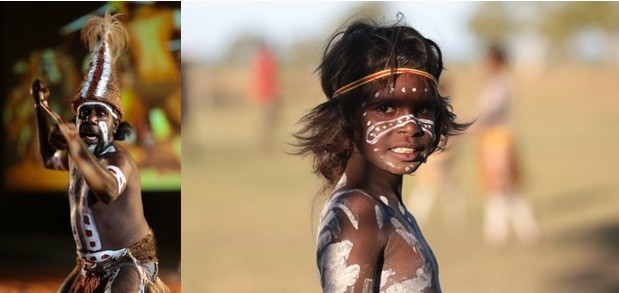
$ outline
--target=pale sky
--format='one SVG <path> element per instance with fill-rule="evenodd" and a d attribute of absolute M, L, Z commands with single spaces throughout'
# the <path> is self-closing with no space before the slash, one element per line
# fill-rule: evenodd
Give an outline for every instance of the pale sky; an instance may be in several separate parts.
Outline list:
<path fill-rule="evenodd" d="M 346 15 L 349 10 L 359 5 L 356 1 L 315 1 L 311 2 L 289 1 L 278 1 L 274 2 L 252 1 L 245 2 L 229 1 L 191 2 L 182 1 L 182 44 L 183 58 L 206 60 L 213 60 L 221 57 L 235 39 L 244 34 L 250 32 L 264 36 L 277 47 L 286 48 L 298 40 L 310 36 L 319 36 L 325 33 L 331 34 L 339 19 Z M 389 9 L 385 16 L 387 20 L 393 21 L 398 10 L 404 14 L 407 22 L 427 37 L 435 41 L 443 51 L 445 59 L 462 59 L 469 58 L 475 53 L 475 39 L 467 30 L 468 18 L 479 3 L 462 1 L 437 2 L 398 1 L 389 3 Z"/>

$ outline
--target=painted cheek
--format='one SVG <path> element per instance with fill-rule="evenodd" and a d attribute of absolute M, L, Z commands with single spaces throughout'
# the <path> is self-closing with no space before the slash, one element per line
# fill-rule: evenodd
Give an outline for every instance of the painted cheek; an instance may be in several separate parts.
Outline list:
<path fill-rule="evenodd" d="M 99 121 L 98 124 L 99 127 L 101 132 L 101 135 L 103 139 L 104 145 L 108 146 L 106 145 L 109 143 L 108 134 L 108 128 L 106 123 L 101 121 Z"/>

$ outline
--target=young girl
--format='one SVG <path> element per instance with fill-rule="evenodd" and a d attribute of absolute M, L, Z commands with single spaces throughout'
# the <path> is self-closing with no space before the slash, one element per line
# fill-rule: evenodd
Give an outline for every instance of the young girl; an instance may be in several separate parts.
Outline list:
<path fill-rule="evenodd" d="M 438 46 L 411 27 L 398 23 L 392 26 L 380 26 L 368 20 L 355 22 L 343 31 L 336 34 L 330 39 L 318 70 L 327 101 L 314 108 L 300 120 L 302 127 L 295 135 L 298 154 L 312 154 L 314 161 L 314 171 L 326 179 L 324 190 L 333 190 L 324 207 L 319 224 L 317 244 L 317 260 L 323 292 L 440 292 L 437 262 L 413 217 L 402 204 L 402 175 L 414 173 L 436 149 L 443 149 L 448 136 L 464 130 L 468 125 L 456 123 L 448 99 L 440 95 L 437 89 L 438 80 L 443 69 L 442 55 Z"/>

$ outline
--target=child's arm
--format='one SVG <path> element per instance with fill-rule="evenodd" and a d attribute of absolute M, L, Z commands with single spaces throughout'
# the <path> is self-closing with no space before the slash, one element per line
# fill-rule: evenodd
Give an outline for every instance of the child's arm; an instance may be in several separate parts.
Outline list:
<path fill-rule="evenodd" d="M 374 292 L 379 290 L 381 272 L 379 264 L 386 241 L 386 234 L 383 230 L 382 216 L 379 211 L 377 216 L 377 206 L 374 200 L 365 195 L 358 192 L 353 192 L 342 196 L 331 205 L 331 209 L 324 215 L 318 241 L 318 263 L 323 292 Z"/>
<path fill-rule="evenodd" d="M 36 115 L 38 139 L 40 154 L 45 167 L 49 169 L 62 170 L 68 170 L 68 158 L 66 150 L 66 142 L 60 133 L 57 127 L 51 132 L 51 126 L 47 116 L 48 114 L 43 108 L 42 104 L 48 105 L 47 104 L 50 93 L 48 89 L 43 82 L 36 80 L 32 83 L 31 93 L 34 100 L 34 104 Z"/>

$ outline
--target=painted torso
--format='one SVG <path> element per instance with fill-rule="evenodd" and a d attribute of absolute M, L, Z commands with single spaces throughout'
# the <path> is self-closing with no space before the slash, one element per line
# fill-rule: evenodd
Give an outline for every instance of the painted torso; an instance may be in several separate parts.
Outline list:
<path fill-rule="evenodd" d="M 398 202 L 390 202 L 383 196 L 373 196 L 359 189 L 341 191 L 333 195 L 323 209 L 318 234 L 318 262 L 324 292 L 374 292 L 378 290 L 382 292 L 441 292 L 438 276 L 438 266 L 433 253 L 424 238 L 412 215 Z M 342 229 L 356 229 L 360 231 L 365 228 L 357 221 L 361 216 L 355 213 L 355 209 L 350 204 L 350 195 L 354 192 L 358 196 L 365 196 L 373 201 L 376 222 L 371 225 L 376 225 L 387 237 L 386 243 L 379 254 L 380 263 L 375 266 L 376 276 L 374 280 L 368 278 L 362 283 L 364 290 L 359 290 L 354 284 L 361 284 L 357 279 L 359 275 L 360 266 L 349 259 L 348 255 L 355 246 L 365 244 L 352 238 L 342 237 Z M 350 223 L 341 223 L 342 219 Z M 337 216 L 343 214 L 347 217 Z"/>
<path fill-rule="evenodd" d="M 93 213 L 92 206 L 96 200 L 94 196 L 90 194 L 90 190 L 79 170 L 70 158 L 69 162 L 70 172 L 69 191 L 70 213 L 72 232 L 78 251 L 83 252 L 95 252 L 102 249 L 101 241 Z M 103 153 L 116 152 L 114 146 L 110 145 Z"/>

